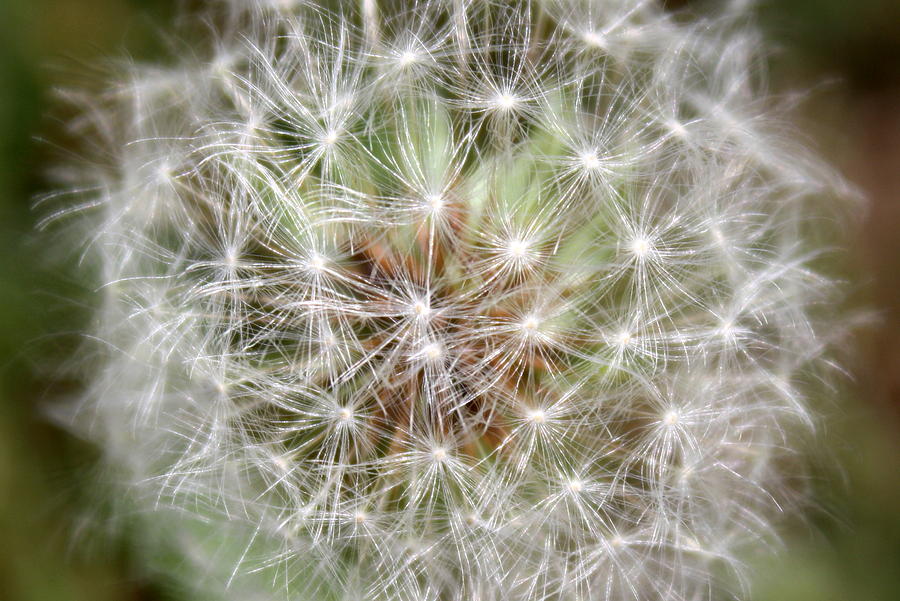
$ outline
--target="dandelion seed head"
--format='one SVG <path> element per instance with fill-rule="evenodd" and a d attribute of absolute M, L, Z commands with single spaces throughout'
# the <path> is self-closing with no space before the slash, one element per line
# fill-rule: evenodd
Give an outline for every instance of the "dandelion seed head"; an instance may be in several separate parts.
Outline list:
<path fill-rule="evenodd" d="M 675 410 L 669 410 L 664 414 L 662 418 L 662 422 L 665 426 L 672 427 L 676 426 L 681 418 L 680 414 Z"/>
<path fill-rule="evenodd" d="M 439 194 L 430 194 L 425 198 L 427 208 L 430 212 L 435 214 L 440 213 L 444 209 L 445 205 L 445 201 L 443 197 Z"/>
<path fill-rule="evenodd" d="M 326 147 L 331 147 L 335 145 L 339 141 L 340 137 L 340 131 L 332 129 L 328 131 L 322 136 L 321 141 L 322 145 Z"/>
<path fill-rule="evenodd" d="M 511 239 L 507 245 L 507 251 L 510 256 L 515 259 L 521 259 L 528 256 L 528 244 L 526 241 L 519 239 Z"/>
<path fill-rule="evenodd" d="M 607 41 L 604 35 L 600 32 L 592 30 L 588 30 L 583 33 L 583 40 L 590 47 L 602 49 L 606 47 Z"/>
<path fill-rule="evenodd" d="M 228 249 L 225 255 L 225 265 L 232 269 L 236 267 L 239 263 L 239 259 L 237 251 L 233 249 Z"/>
<path fill-rule="evenodd" d="M 183 553 L 175 578 L 199 598 L 543 601 L 645 599 L 692 601 L 745 597 L 746 547 L 766 547 L 786 509 L 803 506 L 801 445 L 816 422 L 809 398 L 825 397 L 836 321 L 825 318 L 836 286 L 820 259 L 824 237 L 810 231 L 830 222 L 847 187 L 768 113 L 757 37 L 746 14 L 730 9 L 702 22 L 644 0 L 415 1 L 343 3 L 285 0 L 222 0 L 201 17 L 210 38 L 164 67 L 142 64 L 88 102 L 78 129 L 100 153 L 61 172 L 71 193 L 48 199 L 46 225 L 70 224 L 72 246 L 96 263 L 96 314 L 85 337 L 84 390 L 66 413 L 69 427 L 101 448 L 106 465 L 120 467 L 127 531 L 148 532 L 146 557 Z"/>
<path fill-rule="evenodd" d="M 734 319 L 730 318 L 725 318 L 720 323 L 718 327 L 714 331 L 714 336 L 717 337 L 728 346 L 733 346 L 739 343 L 745 333 L 739 325 L 735 323 Z"/>
<path fill-rule="evenodd" d="M 595 151 L 585 151 L 579 155 L 579 161 L 583 168 L 589 171 L 595 170 L 599 168 L 601 164 L 600 159 Z"/>
<path fill-rule="evenodd" d="M 638 259 L 642 259 L 653 253 L 654 250 L 652 242 L 647 238 L 643 236 L 637 236 L 631 240 L 629 246 L 631 251 Z"/>
<path fill-rule="evenodd" d="M 676 120 L 671 120 L 667 122 L 667 126 L 671 133 L 677 137 L 683 139 L 688 136 L 688 131 L 686 127 L 680 122 Z"/>
<path fill-rule="evenodd" d="M 158 166 L 155 173 L 157 182 L 163 184 L 170 182 L 174 176 L 173 166 L 167 161 L 163 161 Z"/>
<path fill-rule="evenodd" d="M 521 323 L 521 329 L 527 333 L 534 332 L 539 327 L 540 323 L 539 319 L 535 316 L 531 315 L 525 318 Z"/>
<path fill-rule="evenodd" d="M 544 424 L 547 420 L 547 416 L 544 410 L 538 409 L 527 412 L 526 416 L 527 420 L 533 424 L 538 425 Z"/>
<path fill-rule="evenodd" d="M 418 300 L 413 303 L 412 310 L 413 314 L 417 317 L 422 318 L 427 318 L 431 313 L 431 309 L 429 305 L 426 301 L 422 300 Z"/>
<path fill-rule="evenodd" d="M 529 240 L 514 237 L 505 242 L 502 252 L 502 257 L 504 262 L 508 268 L 514 271 L 518 271 L 527 269 L 533 266 L 539 259 L 538 253 Z"/>
<path fill-rule="evenodd" d="M 725 244 L 725 237 L 720 227 L 716 226 L 713 226 L 710 231 L 714 241 L 719 244 Z"/>
<path fill-rule="evenodd" d="M 444 355 L 444 350 L 440 344 L 436 342 L 431 342 L 424 345 L 421 350 L 421 355 L 427 360 L 432 361 L 436 361 Z"/>
<path fill-rule="evenodd" d="M 518 105 L 520 101 L 515 95 L 509 92 L 501 92 L 494 97 L 492 101 L 493 106 L 499 110 L 504 112 L 513 110 Z"/>
<path fill-rule="evenodd" d="M 310 257 L 307 263 L 309 270 L 316 273 L 321 273 L 325 268 L 326 264 L 326 260 L 322 255 L 317 253 L 313 253 Z"/>
<path fill-rule="evenodd" d="M 398 62 L 401 67 L 406 67 L 412 65 L 420 60 L 419 54 L 412 50 L 404 50 L 398 57 Z"/>

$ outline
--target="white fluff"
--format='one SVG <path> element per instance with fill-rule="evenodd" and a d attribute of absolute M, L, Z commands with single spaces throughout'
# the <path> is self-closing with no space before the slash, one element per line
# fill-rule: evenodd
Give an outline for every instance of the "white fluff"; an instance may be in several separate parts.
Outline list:
<path fill-rule="evenodd" d="M 689 24 L 662 11 L 654 2 L 633 0 L 364 2 L 341 16 L 312 2 L 232 1 L 209 18 L 220 25 L 212 45 L 166 69 L 136 65 L 90 107 L 99 151 L 77 174 L 79 195 L 48 219 L 65 215 L 100 266 L 93 357 L 86 369 L 87 392 L 71 412 L 71 425 L 101 445 L 147 530 L 183 557 L 181 581 L 206 595 L 245 599 L 697 601 L 742 594 L 742 550 L 770 545 L 775 517 L 802 497 L 802 433 L 813 425 L 801 383 L 827 363 L 815 310 L 833 283 L 811 266 L 822 249 L 809 233 L 842 187 L 839 179 L 792 141 L 763 91 L 758 39 L 739 11 Z"/>

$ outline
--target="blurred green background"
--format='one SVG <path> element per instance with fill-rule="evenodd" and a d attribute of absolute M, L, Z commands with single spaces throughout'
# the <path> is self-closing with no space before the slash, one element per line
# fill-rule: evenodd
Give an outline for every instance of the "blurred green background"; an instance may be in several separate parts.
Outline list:
<path fill-rule="evenodd" d="M 813 526 L 788 535 L 786 551 L 760 567 L 753 601 L 895 601 L 900 599 L 900 0 L 772 0 L 756 3 L 771 48 L 774 89 L 807 88 L 823 81 L 799 113 L 821 148 L 871 199 L 865 221 L 852 243 L 852 269 L 866 285 L 858 300 L 879 311 L 879 325 L 863 330 L 847 366 L 852 375 L 844 384 L 823 442 L 834 455 L 833 465 L 824 466 L 816 490 L 821 511 L 813 518 Z M 43 174 L 55 151 L 34 137 L 58 138 L 61 120 L 47 117 L 53 104 L 53 88 L 87 72 L 92 61 L 127 54 L 139 60 L 160 54 L 159 31 L 176 12 L 176 0 L 0 0 L 0 417 L 0 601 L 184 601 L 162 583 L 142 579 L 130 563 L 127 548 L 112 541 L 86 549 L 70 535 L 78 526 L 67 508 L 78 499 L 78 475 L 91 467 L 89 451 L 51 426 L 39 413 L 44 399 L 58 393 L 65 381 L 47 387 L 41 357 L 65 355 L 73 340 L 62 333 L 83 317 L 77 303 L 79 284 L 67 270 L 49 266 L 40 249 L 47 243 L 34 233 L 33 197 L 48 186 Z M 703 11 L 702 2 L 669 0 L 669 5 Z"/>

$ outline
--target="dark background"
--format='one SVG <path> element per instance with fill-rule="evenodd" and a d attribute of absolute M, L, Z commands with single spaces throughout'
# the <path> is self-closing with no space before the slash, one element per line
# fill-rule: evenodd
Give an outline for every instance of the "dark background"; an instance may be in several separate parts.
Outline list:
<path fill-rule="evenodd" d="M 844 354 L 848 372 L 823 439 L 835 459 L 824 467 L 815 490 L 820 508 L 811 526 L 787 534 L 787 551 L 759 566 L 754 601 L 894 601 L 900 597 L 900 0 L 769 0 L 758 3 L 759 17 L 773 52 L 771 64 L 775 90 L 815 88 L 797 115 L 803 128 L 811 132 L 820 150 L 869 196 L 866 218 L 851 239 L 848 274 L 860 291 L 852 302 L 875 310 L 877 325 L 863 328 Z M 158 33 L 176 12 L 174 0 L 0 0 L 0 601 L 183 601 L 162 583 L 140 578 L 130 563 L 128 548 L 111 540 L 87 547 L 70 533 L 77 529 L 78 480 L 92 464 L 89 450 L 52 427 L 40 414 L 42 403 L 68 385 L 56 375 L 51 388 L 45 375 L 74 344 L 63 332 L 86 317 L 77 302 L 81 291 L 75 275 L 48 264 L 43 241 L 34 231 L 33 197 L 47 186 L 44 167 L 57 155 L 50 144 L 35 141 L 37 135 L 55 136 L 65 115 L 54 114 L 53 88 L 91 72 L 94 61 L 128 54 L 136 59 L 157 57 L 162 51 Z M 702 12 L 702 2 L 670 0 L 667 5 Z"/>

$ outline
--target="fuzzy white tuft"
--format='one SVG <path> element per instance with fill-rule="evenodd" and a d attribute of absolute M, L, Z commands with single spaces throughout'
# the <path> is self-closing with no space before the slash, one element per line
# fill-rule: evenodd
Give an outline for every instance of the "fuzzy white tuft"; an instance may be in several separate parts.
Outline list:
<path fill-rule="evenodd" d="M 786 140 L 759 87 L 758 41 L 737 12 L 688 25 L 647 0 L 588 0 L 363 2 L 340 15 L 313 2 L 233 1 L 209 19 L 223 24 L 205 60 L 187 57 L 168 69 L 137 66 L 92 108 L 107 161 L 79 174 L 91 198 L 58 214 L 79 211 L 89 225 L 89 255 L 99 259 L 101 283 L 93 340 L 104 340 L 72 424 L 102 445 L 111 464 L 123 470 L 138 508 L 160 527 L 197 588 L 238 599 L 699 601 L 712 598 L 742 575 L 741 549 L 768 544 L 774 517 L 799 497 L 796 438 L 812 424 L 800 383 L 827 361 L 812 308 L 833 285 L 812 267 L 819 248 L 808 233 L 820 199 L 840 189 L 837 177 Z"/>

